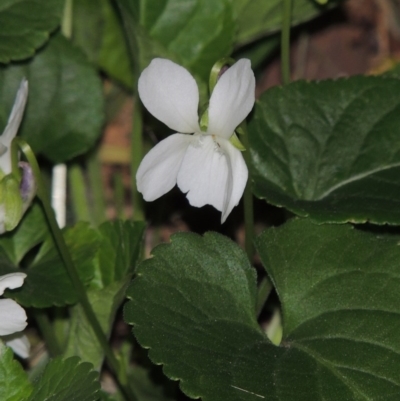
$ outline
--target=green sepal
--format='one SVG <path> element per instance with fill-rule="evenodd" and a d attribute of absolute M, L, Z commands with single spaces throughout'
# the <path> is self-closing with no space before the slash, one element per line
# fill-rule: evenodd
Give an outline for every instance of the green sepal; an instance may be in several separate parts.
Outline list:
<path fill-rule="evenodd" d="M 236 148 L 241 151 L 245 151 L 246 149 L 241 142 L 237 136 L 236 133 L 232 133 L 234 134 L 230 137 L 229 142 Z"/>
<path fill-rule="evenodd" d="M 199 124 L 202 131 L 206 132 L 208 128 L 209 117 L 208 116 L 208 106 L 207 108 L 201 116 Z"/>
<path fill-rule="evenodd" d="M 217 61 L 213 66 L 210 73 L 209 82 L 209 88 L 210 96 L 220 76 L 221 69 L 226 66 L 228 67 L 232 66 L 235 62 L 236 61 L 232 58 L 225 57 Z"/>
<path fill-rule="evenodd" d="M 236 131 L 235 129 L 236 134 L 241 135 L 246 135 L 246 132 L 244 128 L 242 127 L 243 123 L 241 123 L 236 129 Z"/>
<path fill-rule="evenodd" d="M 4 226 L 6 231 L 9 231 L 15 228 L 21 219 L 23 214 L 23 204 L 19 188 L 19 183 L 17 179 L 11 173 L 3 178 L 0 182 L 0 207 L 2 206 L 4 209 L 3 214 L 4 212 Z"/>

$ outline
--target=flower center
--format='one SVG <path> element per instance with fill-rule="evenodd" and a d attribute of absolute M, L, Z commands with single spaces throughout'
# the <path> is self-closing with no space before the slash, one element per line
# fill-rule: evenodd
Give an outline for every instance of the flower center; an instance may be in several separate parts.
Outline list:
<path fill-rule="evenodd" d="M 197 140 L 196 140 L 192 142 L 192 146 L 196 148 L 203 148 L 207 145 L 206 141 L 208 140 L 207 138 L 211 137 L 213 144 L 213 150 L 221 156 L 225 156 L 225 155 L 219 142 L 216 135 L 204 133 L 197 133 L 193 135 L 197 137 Z"/>
<path fill-rule="evenodd" d="M 223 155 L 223 156 L 225 155 L 221 148 L 221 147 L 218 141 L 217 140 L 215 135 L 211 135 L 212 138 L 214 143 L 214 151 L 218 153 L 219 155 Z"/>

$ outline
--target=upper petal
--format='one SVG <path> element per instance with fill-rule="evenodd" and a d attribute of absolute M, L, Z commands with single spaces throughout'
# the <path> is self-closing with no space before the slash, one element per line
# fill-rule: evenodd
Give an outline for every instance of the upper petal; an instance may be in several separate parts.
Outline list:
<path fill-rule="evenodd" d="M 192 76 L 186 69 L 167 59 L 156 58 L 151 61 L 149 66 L 145 68 L 140 76 L 138 84 L 138 89 L 141 100 L 148 111 L 155 117 L 164 123 L 170 128 L 178 132 L 185 133 L 199 132 L 198 115 L 199 92 L 196 82 Z"/>
<path fill-rule="evenodd" d="M 208 112 L 209 119 L 208 130 L 209 133 L 228 139 L 233 133 L 235 129 L 247 116 L 253 107 L 255 100 L 255 78 L 252 70 L 250 61 L 246 59 L 241 59 L 226 71 L 219 79 L 211 95 Z"/>
<path fill-rule="evenodd" d="M 11 142 L 16 135 L 22 119 L 25 107 L 28 94 L 28 83 L 26 79 L 23 79 L 18 90 L 11 113 L 9 117 L 8 122 L 0 138 L 0 169 L 3 170 L 4 174 L 7 174 L 11 172 L 11 156 L 9 150 Z"/>
<path fill-rule="evenodd" d="M 0 299 L 0 336 L 8 335 L 17 332 L 22 331 L 26 327 L 27 323 L 26 321 L 27 317 L 24 309 L 14 301 L 10 299 Z"/>
<path fill-rule="evenodd" d="M 183 134 L 173 134 L 159 143 L 146 154 L 139 167 L 136 176 L 138 191 L 142 193 L 145 201 L 153 201 L 169 191 L 175 186 L 177 179 L 177 175 L 182 163 L 183 158 L 188 147 L 193 138 L 191 135 Z"/>
<path fill-rule="evenodd" d="M 187 198 L 192 206 L 200 207 L 209 204 L 213 206 L 218 210 L 222 212 L 221 222 L 224 222 L 234 206 L 238 203 L 243 192 L 247 179 L 247 168 L 240 152 L 235 148 L 225 139 L 201 135 L 203 136 L 195 136 L 196 140 L 189 146 L 184 158 L 177 179 L 178 186 L 183 192 L 187 193 Z"/>
<path fill-rule="evenodd" d="M 26 274 L 17 272 L 16 273 L 12 273 L 1 276 L 0 277 L 0 295 L 2 295 L 7 288 L 12 289 L 14 289 L 22 286 L 25 278 L 26 278 Z"/>
<path fill-rule="evenodd" d="M 220 141 L 221 145 L 223 148 L 227 158 L 229 173 L 229 181 L 226 190 L 226 195 L 221 218 L 221 222 L 223 223 L 231 212 L 234 207 L 238 204 L 243 194 L 248 178 L 248 170 L 241 152 L 228 141 Z"/>

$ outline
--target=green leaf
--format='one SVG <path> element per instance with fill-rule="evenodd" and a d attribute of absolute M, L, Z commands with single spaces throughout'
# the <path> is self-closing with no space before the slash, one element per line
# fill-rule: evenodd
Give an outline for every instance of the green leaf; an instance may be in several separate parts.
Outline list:
<path fill-rule="evenodd" d="M 140 222 L 121 221 L 103 223 L 99 229 L 101 237 L 101 244 L 97 251 L 92 253 L 92 257 L 95 264 L 95 277 L 91 284 L 91 288 L 88 292 L 89 300 L 104 332 L 109 336 L 115 316 L 125 297 L 125 291 L 140 255 L 145 224 Z M 87 320 L 86 316 L 80 305 L 75 305 L 70 312 L 71 320 L 65 356 L 77 355 L 84 360 L 92 363 L 96 369 L 100 369 L 104 356 L 103 350 L 99 344 L 90 324 Z"/>
<path fill-rule="evenodd" d="M 0 246 L 8 256 L 11 262 L 16 265 L 19 264 L 28 251 L 43 241 L 48 230 L 46 221 L 40 206 L 38 203 L 34 203 L 30 209 L 25 214 L 23 218 L 15 230 L 10 233 L 3 234 L 0 238 Z"/>
<path fill-rule="evenodd" d="M 144 222 L 137 222 L 116 220 L 118 221 L 104 223 L 98 228 L 103 238 L 103 243 L 99 250 L 99 264 L 102 276 L 103 286 L 113 282 L 123 280 L 127 275 L 132 274 L 140 255 L 145 226 Z"/>
<path fill-rule="evenodd" d="M 164 364 L 164 372 L 171 378 L 181 380 L 181 387 L 190 397 L 200 397 L 205 401 L 247 401 L 261 399 L 272 401 L 355 401 L 397 400 L 400 389 L 400 355 L 398 307 L 400 252 L 399 237 L 377 236 L 343 225 L 314 225 L 305 220 L 295 220 L 280 227 L 267 230 L 255 243 L 262 261 L 276 287 L 283 308 L 284 338 L 280 347 L 272 345 L 258 325 L 255 316 L 256 290 L 255 270 L 250 267 L 245 255 L 233 242 L 217 234 L 209 233 L 202 238 L 193 234 L 179 234 L 172 236 L 172 244 L 156 247 L 153 257 L 142 264 L 127 294 L 131 300 L 125 307 L 125 320 L 134 326 L 134 332 L 140 344 L 150 349 L 149 355 L 156 364 Z"/>
<path fill-rule="evenodd" d="M 29 382 L 27 375 L 18 361 L 14 359 L 14 355 L 12 350 L 0 341 L 0 399 L 3 401 L 20 401 L 29 396 L 32 390 L 32 386 Z"/>
<path fill-rule="evenodd" d="M 121 82 L 128 87 L 132 87 L 132 70 L 122 27 L 114 8 L 109 0 L 102 0 L 95 2 L 91 0 L 81 0 L 74 4 L 73 11 L 73 42 L 80 46 L 86 53 L 90 61 L 94 62 L 111 77 Z"/>
<path fill-rule="evenodd" d="M 69 401 L 73 400 L 86 401 L 96 401 L 99 397 L 100 385 L 98 381 L 98 373 L 92 370 L 92 364 L 85 362 L 81 362 L 78 357 L 73 357 L 66 359 L 56 358 L 48 363 L 42 375 L 35 384 L 35 389 L 27 401 Z"/>
<path fill-rule="evenodd" d="M 207 80 L 212 65 L 220 58 L 231 55 L 235 29 L 232 12 L 231 0 L 163 0 L 160 4 L 160 0 L 140 0 L 140 16 L 136 15 L 139 11 L 135 8 L 133 0 L 121 0 L 121 4 L 126 12 L 130 13 L 130 18 L 128 24 L 135 33 L 138 43 L 140 58 L 140 68 L 142 69 L 147 66 L 153 57 L 165 57 L 171 59 L 189 69 L 193 74 L 198 75 L 202 80 Z M 127 33 L 132 35 L 132 31 Z"/>
<path fill-rule="evenodd" d="M 69 276 L 54 244 L 53 240 L 50 237 L 42 246 L 32 266 L 23 271 L 28 274 L 23 286 L 11 292 L 5 292 L 25 307 L 31 307 L 44 308 L 52 306 L 60 306 L 77 303 L 77 295 Z M 93 254 L 95 254 L 101 243 L 97 232 L 89 227 L 87 223 L 79 223 L 74 227 L 65 231 L 65 239 L 73 260 L 83 283 L 87 285 L 94 276 Z M 0 274 L 5 274 L 16 270 L 11 269 L 3 262 L 0 266 Z"/>
<path fill-rule="evenodd" d="M 48 0 L 44 1 L 30 0 L 3 0 L 0 6 L 0 24 L 1 28 L 0 35 L 0 63 L 7 63 L 11 60 L 21 60 L 33 55 L 36 49 L 43 45 L 48 39 L 50 33 L 59 25 L 64 5 L 64 0 Z"/>
<path fill-rule="evenodd" d="M 149 371 L 137 365 L 130 368 L 128 372 L 128 376 L 130 383 L 130 385 L 138 400 L 143 401 L 172 401 L 173 399 L 166 395 L 162 387 L 154 383 L 149 376 Z"/>
<path fill-rule="evenodd" d="M 305 220 L 295 220 L 279 228 L 267 230 L 256 242 L 261 259 L 275 285 L 282 303 L 284 327 L 284 347 L 293 347 L 293 356 L 299 353 L 299 360 L 288 357 L 288 365 L 294 362 L 300 367 L 300 358 L 304 360 L 303 367 L 310 366 L 309 374 L 303 377 L 304 384 L 308 383 L 309 399 L 318 400 L 334 399 L 347 400 L 396 400 L 400 387 L 399 373 L 400 349 L 397 333 L 399 328 L 398 319 L 399 309 L 397 299 L 400 283 L 398 274 L 400 257 L 399 236 L 372 235 L 355 229 L 351 226 L 316 226 Z"/>
<path fill-rule="evenodd" d="M 157 364 L 163 363 L 165 373 L 171 378 L 182 380 L 181 387 L 190 397 L 200 397 L 204 400 L 239 400 L 236 393 L 241 394 L 230 385 L 229 377 L 236 371 L 239 376 L 243 371 L 235 361 L 235 355 L 240 353 L 240 347 L 250 347 L 255 336 L 260 342 L 267 338 L 261 333 L 254 316 L 256 291 L 255 270 L 251 268 L 244 252 L 235 243 L 220 235 L 210 232 L 203 237 L 190 233 L 172 235 L 172 244 L 159 246 L 153 250 L 154 257 L 140 264 L 136 277 L 126 295 L 132 300 L 125 305 L 124 316 L 127 322 L 134 325 L 134 333 L 141 345 L 150 349 L 149 357 Z"/>
<path fill-rule="evenodd" d="M 282 24 L 282 0 L 232 0 L 238 29 L 236 40 L 238 44 L 248 43 L 250 41 L 272 32 L 280 31 Z M 313 18 L 323 11 L 328 9 L 328 6 L 322 6 L 317 4 L 312 0 L 297 0 L 292 2 L 292 26 Z M 332 4 L 329 5 L 329 9 L 332 5 Z"/>
<path fill-rule="evenodd" d="M 29 91 L 28 102 L 23 122 L 19 133 L 32 147 L 35 152 L 42 154 L 53 162 L 63 162 L 85 152 L 91 148 L 100 135 L 103 121 L 103 99 L 101 82 L 93 66 L 89 64 L 82 52 L 61 35 L 57 35 L 49 41 L 47 46 L 31 59 L 23 63 L 11 64 L 6 67 L 0 68 L 0 102 L 4 108 L 0 113 L 0 127 L 5 127 L 8 115 L 14 100 L 16 91 L 22 78 L 27 77 L 29 84 Z"/>
<path fill-rule="evenodd" d="M 269 90 L 260 98 L 249 126 L 249 135 L 255 195 L 277 206 L 283 206 L 300 216 L 309 216 L 316 222 L 364 222 L 400 224 L 400 128 L 398 117 L 400 110 L 400 80 L 380 77 L 354 77 L 347 79 L 309 83 L 303 81 Z"/>
<path fill-rule="evenodd" d="M 68 339 L 64 356 L 79 356 L 83 360 L 92 363 L 96 370 L 100 370 L 104 357 L 104 352 L 102 348 L 99 344 L 96 336 L 93 331 L 91 324 L 88 321 L 85 313 L 79 303 L 71 309 L 70 316 L 70 325 Z M 104 332 L 109 336 L 116 312 L 124 299 L 126 289 L 129 281 L 128 279 L 123 282 L 116 282 L 107 286 L 108 287 L 98 290 L 91 290 L 87 293 L 91 304 L 99 322 Z"/>

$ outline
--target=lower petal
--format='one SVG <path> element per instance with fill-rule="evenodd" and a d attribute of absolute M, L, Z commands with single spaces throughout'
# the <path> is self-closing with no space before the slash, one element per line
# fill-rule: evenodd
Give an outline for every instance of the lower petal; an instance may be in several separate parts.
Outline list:
<path fill-rule="evenodd" d="M 228 174 L 228 167 L 224 153 L 220 151 L 218 145 L 211 135 L 196 135 L 193 142 L 188 148 L 182 163 L 177 179 L 177 183 L 182 192 L 187 193 L 187 198 L 192 206 L 201 207 L 207 204 L 214 206 L 217 210 L 222 211 L 224 200 L 224 195 Z"/>
<path fill-rule="evenodd" d="M 24 309 L 14 301 L 10 299 L 0 299 L 0 336 L 9 335 L 21 331 L 26 327 L 27 323 L 26 321 L 27 317 Z"/>
<path fill-rule="evenodd" d="M 22 358 L 28 358 L 29 356 L 30 348 L 30 344 L 28 338 L 22 333 L 16 333 L 16 334 L 5 336 L 2 339 L 14 352 L 16 354 Z"/>
<path fill-rule="evenodd" d="M 220 141 L 226 155 L 228 164 L 229 164 L 230 178 L 231 182 L 227 189 L 227 192 L 222 213 L 221 222 L 224 222 L 232 210 L 239 202 L 244 192 L 248 177 L 248 170 L 241 152 L 228 141 Z"/>
<path fill-rule="evenodd" d="M 191 135 L 181 134 L 174 134 L 163 140 L 148 152 L 142 161 L 137 172 L 136 177 L 138 191 L 142 193 L 145 201 L 152 201 L 160 197 L 171 190 L 176 184 L 178 172 L 187 149 L 193 138 Z"/>
<path fill-rule="evenodd" d="M 247 180 L 248 172 L 241 153 L 226 140 L 222 138 L 216 138 L 210 135 L 204 135 L 200 136 L 194 136 L 194 141 L 188 148 L 182 163 L 177 179 L 178 186 L 183 192 L 187 193 L 187 198 L 192 206 L 200 207 L 208 204 L 213 206 L 218 210 L 222 212 L 221 222 L 223 223 L 231 211 L 238 203 L 243 193 Z"/>

